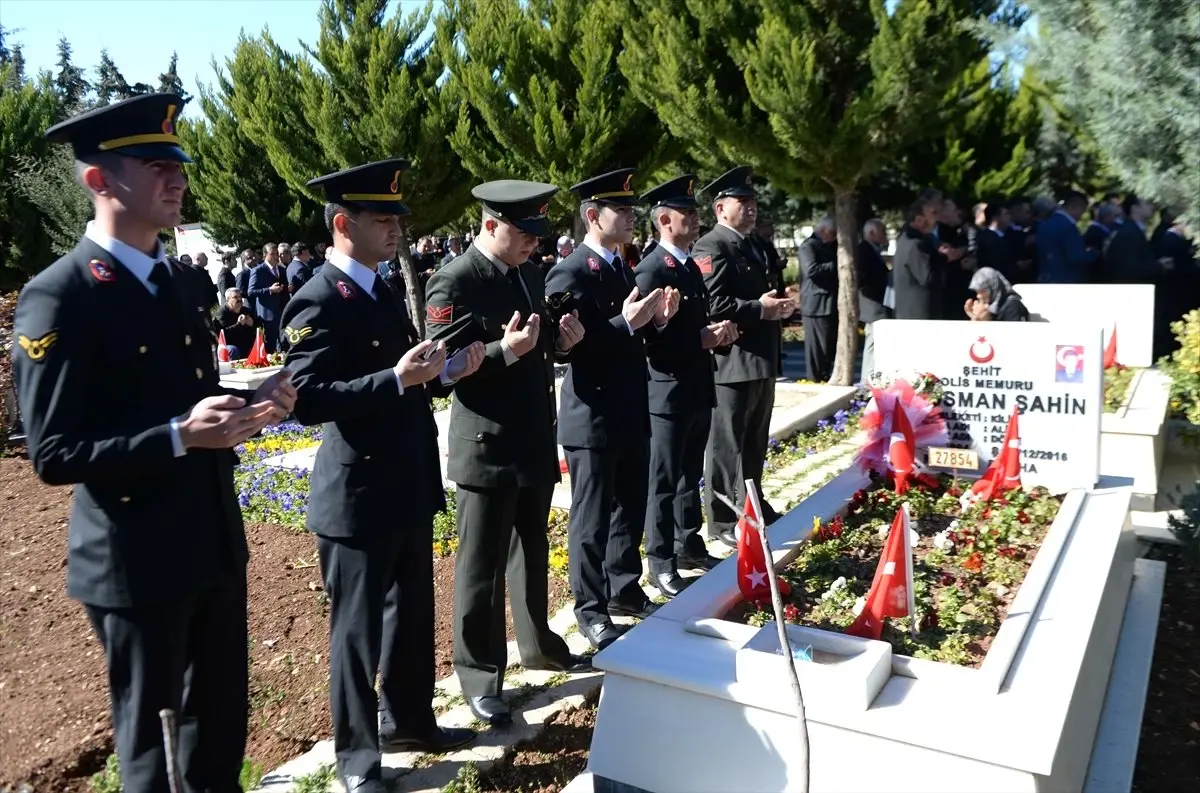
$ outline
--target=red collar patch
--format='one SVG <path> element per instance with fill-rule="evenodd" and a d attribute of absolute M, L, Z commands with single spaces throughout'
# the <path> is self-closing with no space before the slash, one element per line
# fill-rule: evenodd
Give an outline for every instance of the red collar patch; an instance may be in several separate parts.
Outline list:
<path fill-rule="evenodd" d="M 598 272 L 600 269 L 600 265 L 598 259 L 594 257 L 588 257 L 587 262 L 589 269 L 594 272 Z"/>
<path fill-rule="evenodd" d="M 677 263 L 676 259 L 670 254 L 666 254 L 664 257 L 664 261 L 667 267 L 672 269 L 676 267 Z"/>
<path fill-rule="evenodd" d="M 89 263 L 89 270 L 91 274 L 97 281 L 104 282 L 111 282 L 116 280 L 115 273 L 107 263 L 98 259 L 92 259 Z"/>
<path fill-rule="evenodd" d="M 426 308 L 427 316 L 427 322 L 431 324 L 451 324 L 453 315 L 453 304 L 449 304 L 442 306 L 436 306 L 432 304 L 427 304 Z"/>
<path fill-rule="evenodd" d="M 343 281 L 339 280 L 336 283 L 338 290 L 344 299 L 353 299 L 355 295 L 349 284 Z"/>

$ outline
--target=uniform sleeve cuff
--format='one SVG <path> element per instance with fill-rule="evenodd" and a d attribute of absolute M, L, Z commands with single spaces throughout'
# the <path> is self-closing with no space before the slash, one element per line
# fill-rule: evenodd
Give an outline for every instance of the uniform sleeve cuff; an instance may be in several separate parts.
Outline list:
<path fill-rule="evenodd" d="M 519 360 L 519 356 L 514 352 L 513 352 L 505 339 L 500 340 L 500 346 L 506 366 L 511 366 Z"/>
<path fill-rule="evenodd" d="M 393 372 L 398 389 L 400 395 L 403 395 L 404 391 L 404 387 L 400 375 Z"/>
<path fill-rule="evenodd" d="M 181 422 L 181 418 L 176 418 L 171 420 L 169 425 L 172 448 L 174 456 L 178 458 L 186 455 L 187 451 L 182 440 L 180 428 Z"/>

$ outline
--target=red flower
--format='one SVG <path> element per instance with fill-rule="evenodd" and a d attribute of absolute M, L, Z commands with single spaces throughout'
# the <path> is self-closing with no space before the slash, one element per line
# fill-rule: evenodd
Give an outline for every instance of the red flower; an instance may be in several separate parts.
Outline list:
<path fill-rule="evenodd" d="M 1017 518 L 1018 522 L 1022 524 L 1026 524 L 1030 523 L 1031 519 L 1026 511 L 1022 510 L 1017 513 Z"/>
<path fill-rule="evenodd" d="M 983 567 L 983 559 L 981 554 L 977 551 L 971 554 L 962 564 L 963 569 L 973 572 L 980 572 Z"/>
<path fill-rule="evenodd" d="M 982 518 L 985 520 L 990 519 L 992 512 L 991 508 L 987 508 L 982 514 Z"/>
<path fill-rule="evenodd" d="M 942 573 L 940 579 L 940 583 L 944 586 L 951 586 L 955 584 L 956 580 L 952 574 L 948 573 Z"/>
<path fill-rule="evenodd" d="M 997 549 L 997 554 L 1006 558 L 1012 558 L 1017 556 L 1019 552 L 1015 547 L 1007 546 Z"/>
<path fill-rule="evenodd" d="M 800 615 L 800 610 L 793 604 L 789 603 L 784 605 L 784 615 L 785 621 L 792 622 L 798 619 Z"/>
<path fill-rule="evenodd" d="M 836 538 L 842 536 L 845 529 L 845 523 L 843 518 L 841 515 L 837 515 L 829 525 L 827 529 L 829 536 Z"/>
<path fill-rule="evenodd" d="M 947 493 L 951 496 L 957 498 L 961 496 L 964 490 L 954 485 L 952 485 L 947 489 Z"/>

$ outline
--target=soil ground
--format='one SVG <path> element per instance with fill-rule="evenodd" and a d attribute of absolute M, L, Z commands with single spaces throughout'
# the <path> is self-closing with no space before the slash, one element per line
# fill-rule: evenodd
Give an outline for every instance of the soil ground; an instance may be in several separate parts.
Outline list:
<path fill-rule="evenodd" d="M 51 488 L 39 483 L 26 459 L 0 458 L 0 684 L 0 788 L 28 783 L 37 791 L 86 791 L 89 777 L 101 768 L 112 747 L 104 659 L 81 605 L 65 596 L 66 549 L 70 488 Z M 249 589 L 251 688 L 250 736 L 246 755 L 268 771 L 331 735 L 327 688 L 327 612 L 311 535 L 273 524 L 247 524 L 250 548 Z M 437 679 L 451 674 L 454 557 L 435 559 Z M 550 602 L 555 609 L 569 597 L 565 581 L 550 577 Z"/>

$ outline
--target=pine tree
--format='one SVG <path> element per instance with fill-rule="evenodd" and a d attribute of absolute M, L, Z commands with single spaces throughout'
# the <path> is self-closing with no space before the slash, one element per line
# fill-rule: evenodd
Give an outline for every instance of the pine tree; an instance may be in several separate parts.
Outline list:
<path fill-rule="evenodd" d="M 123 100 L 133 95 L 133 90 L 109 55 L 106 49 L 102 49 L 100 55 L 100 62 L 96 69 L 97 79 L 94 85 L 96 106 L 105 106 L 113 102 Z"/>
<path fill-rule="evenodd" d="M 203 222 L 216 243 L 241 248 L 260 245 L 266 241 L 293 240 L 315 241 L 326 236 L 319 205 L 305 194 L 291 189 L 272 167 L 266 152 L 245 134 L 243 122 L 230 110 L 237 89 L 215 62 L 216 88 L 200 87 L 199 100 L 204 119 L 196 121 L 182 120 L 178 126 L 182 144 L 196 162 L 187 168 L 191 193 L 199 210 L 199 215 L 188 219 Z"/>
<path fill-rule="evenodd" d="M 463 101 L 450 143 L 471 172 L 481 180 L 521 177 L 566 187 L 585 178 L 619 167 L 641 168 L 637 184 L 650 187 L 655 169 L 667 160 L 670 141 L 654 112 L 637 100 L 616 65 L 622 45 L 622 23 L 618 5 L 610 0 L 447 0 L 445 15 L 437 21 L 437 45 L 450 69 L 450 86 Z M 564 190 L 553 201 L 551 213 L 561 221 L 575 222 L 577 205 Z M 582 230 L 576 225 L 575 237 L 582 237 Z"/>
<path fill-rule="evenodd" d="M 0 282 L 7 286 L 17 285 L 29 274 L 35 273 L 50 262 L 52 253 L 38 206 L 26 198 L 21 189 L 22 171 L 45 155 L 48 146 L 43 137 L 43 132 L 61 116 L 60 104 L 50 80 L 44 76 L 37 80 L 17 79 L 15 74 L 16 64 L 11 60 L 7 65 L 0 65 Z"/>
<path fill-rule="evenodd" d="M 748 162 L 779 188 L 789 192 L 815 194 L 832 198 L 838 229 L 839 318 L 837 355 L 832 382 L 848 385 L 854 377 L 858 314 L 854 250 L 858 238 L 857 193 L 868 179 L 914 143 L 941 134 L 929 118 L 937 116 L 954 81 L 986 52 L 988 46 L 961 23 L 980 15 L 996 15 L 1000 0 L 840 0 L 624 0 L 623 18 L 638 20 L 625 28 L 625 47 L 619 63 L 635 94 L 658 112 L 676 138 L 687 142 L 694 154 L 726 162 Z"/>
<path fill-rule="evenodd" d="M 167 71 L 159 75 L 159 81 L 156 91 L 162 93 L 172 93 L 177 95 L 184 99 L 186 103 L 191 97 L 185 90 L 182 81 L 177 72 L 178 58 L 178 53 L 173 51 Z"/>
<path fill-rule="evenodd" d="M 446 69 L 439 53 L 421 39 L 433 13 L 430 6 L 406 15 L 401 9 L 388 16 L 386 0 L 325 0 L 320 11 L 320 35 L 300 56 L 284 51 L 266 32 L 257 40 L 243 40 L 230 77 L 238 89 L 232 102 L 236 115 L 244 122 L 246 134 L 265 149 L 272 165 L 293 190 L 318 198 L 305 184 L 317 175 L 371 161 L 395 157 L 409 158 L 413 167 L 402 177 L 402 194 L 413 215 L 406 219 L 406 232 L 411 238 L 431 232 L 458 217 L 470 201 L 471 179 L 447 141 L 457 120 L 453 107 L 446 107 L 447 89 L 440 80 Z M 420 326 L 424 316 L 423 297 L 409 259 L 408 246 L 402 242 L 398 255 L 407 280 L 410 311 Z"/>
<path fill-rule="evenodd" d="M 83 68 L 75 65 L 71 60 L 72 50 L 70 44 L 65 37 L 61 37 L 57 46 L 58 52 L 57 71 L 54 77 L 54 86 L 60 99 L 65 117 L 73 115 L 83 109 L 90 87 L 85 78 Z"/>
<path fill-rule="evenodd" d="M 1112 0 L 1103 4 L 1079 3 L 1072 0 L 1031 0 L 1028 4 L 1039 20 L 1039 35 L 1032 44 L 1035 62 L 1058 91 L 1057 99 L 1073 118 L 1094 140 L 1107 163 L 1126 185 L 1141 194 L 1197 217 L 1200 212 L 1200 112 L 1200 7 L 1194 0 Z"/>
<path fill-rule="evenodd" d="M 19 194 L 38 211 L 42 227 L 49 240 L 50 249 L 55 256 L 62 256 L 74 249 L 94 211 L 89 195 L 77 183 L 75 177 L 75 161 L 70 145 L 53 144 L 40 156 L 27 156 L 22 158 L 16 177 Z M 36 259 L 25 257 L 18 264 L 21 270 L 33 274 L 51 262 L 51 257 L 46 256 Z"/>

